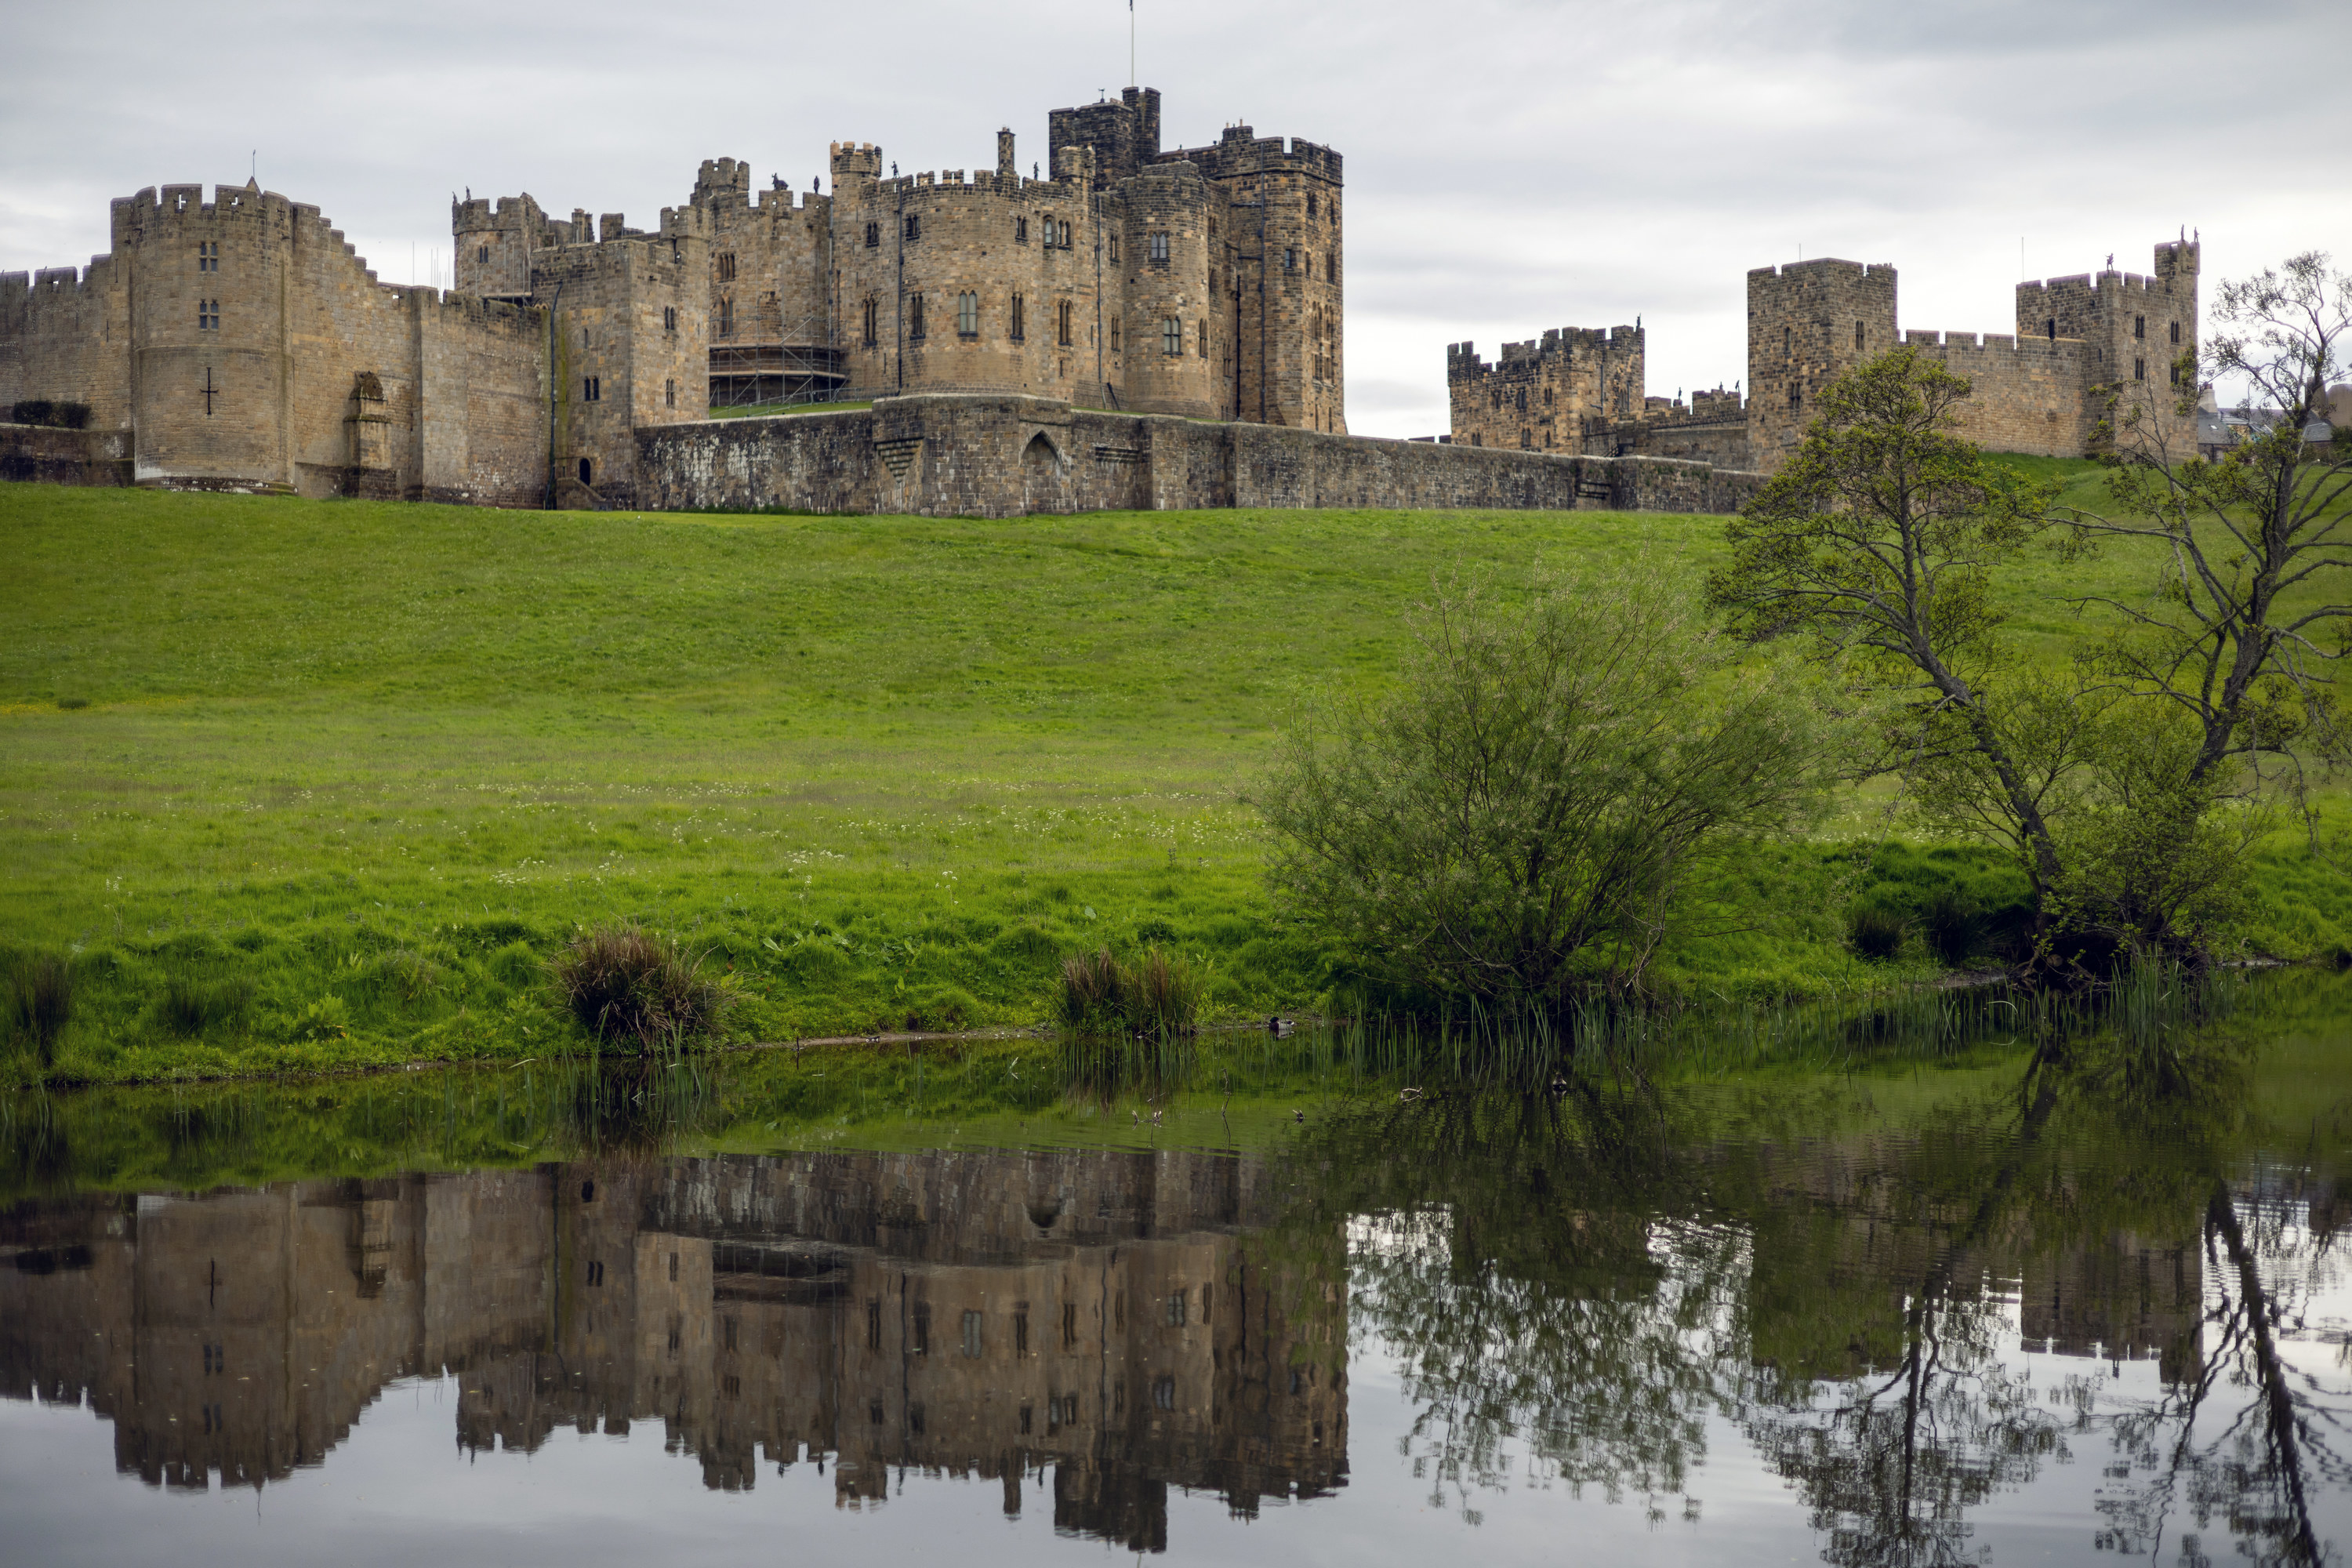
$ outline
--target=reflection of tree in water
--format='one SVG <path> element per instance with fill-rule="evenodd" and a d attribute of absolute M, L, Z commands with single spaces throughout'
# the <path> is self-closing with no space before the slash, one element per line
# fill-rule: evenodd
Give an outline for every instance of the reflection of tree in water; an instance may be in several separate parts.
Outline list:
<path fill-rule="evenodd" d="M 1475 1492 L 1555 1480 L 1647 1504 L 1694 1489 L 1711 1414 L 1738 1425 L 1768 1467 L 1796 1488 L 1833 1564 L 1914 1564 L 1979 1560 L 1972 1517 L 1998 1494 L 2113 1444 L 2097 1545 L 2130 1553 L 2175 1552 L 2192 1568 L 2217 1532 L 2253 1562 L 2315 1563 L 2326 1552 L 2310 1518 L 2314 1491 L 2352 1487 L 2337 1426 L 2352 1416 L 2341 1379 L 2305 1378 L 2289 1352 L 2326 1244 L 2279 1203 L 2243 1191 L 2242 1098 L 2138 1117 L 2054 1058 L 1973 1098 L 1947 1099 L 1916 1125 L 1826 1136 L 1768 1100 L 1584 1083 L 1553 1097 L 1459 1095 L 1381 1110 L 1317 1140 L 1313 1208 L 1351 1215 L 1356 1329 L 1396 1355 L 1417 1413 L 1407 1450 L 1438 1501 L 1451 1487 L 1474 1521 Z M 2161 1393 L 2136 1403 L 2096 1376 L 2037 1386 L 2017 1355 L 2011 1282 L 2024 1278 L 2054 1348 L 2157 1358 Z M 2156 1286 L 2144 1278 L 2153 1258 L 2179 1268 Z"/>

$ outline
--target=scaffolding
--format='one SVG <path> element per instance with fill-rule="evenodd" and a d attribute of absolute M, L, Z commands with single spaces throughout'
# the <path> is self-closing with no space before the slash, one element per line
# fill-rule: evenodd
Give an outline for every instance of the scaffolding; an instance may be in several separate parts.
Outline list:
<path fill-rule="evenodd" d="M 780 322 L 772 338 L 755 328 L 721 327 L 714 320 L 709 349 L 709 406 L 721 408 L 819 404 L 835 401 L 848 379 L 843 351 L 833 345 L 828 314 L 809 313 L 794 321 Z"/>

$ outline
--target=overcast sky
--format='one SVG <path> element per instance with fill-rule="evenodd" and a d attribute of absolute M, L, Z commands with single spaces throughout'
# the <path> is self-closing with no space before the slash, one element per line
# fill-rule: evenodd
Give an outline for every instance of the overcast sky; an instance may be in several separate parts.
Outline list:
<path fill-rule="evenodd" d="M 1166 143 L 1201 144 L 1233 121 L 1331 145 L 1346 157 L 1349 418 L 1357 434 L 1420 435 L 1444 429 L 1444 345 L 1469 338 L 1486 353 L 1553 326 L 1646 325 L 1649 392 L 1668 395 L 1744 376 L 1744 274 L 1748 268 L 1825 254 L 1898 267 L 1902 327 L 2009 331 L 2015 280 L 2117 267 L 2146 272 L 2155 241 L 2201 229 L 2208 284 L 2317 247 L 2352 266 L 2352 2 L 2280 0 L 2256 6 L 2167 0 L 1672 0 L 1635 3 L 1138 0 L 1138 74 L 1163 92 Z M 804 190 L 834 139 L 877 141 L 903 171 L 992 167 L 997 126 L 1017 131 L 1023 167 L 1044 157 L 1045 113 L 1129 82 L 1129 10 L 1118 0 L 732 5 L 571 0 L 562 5 L 126 3 L 11 6 L 0 65 L 0 271 L 81 263 L 106 245 L 107 200 L 163 182 L 243 182 L 257 153 L 262 185 L 320 206 L 390 282 L 423 280 L 449 257 L 448 197 L 530 192 L 551 210 L 625 211 L 638 225 L 687 198 L 700 159 L 732 154 Z"/>

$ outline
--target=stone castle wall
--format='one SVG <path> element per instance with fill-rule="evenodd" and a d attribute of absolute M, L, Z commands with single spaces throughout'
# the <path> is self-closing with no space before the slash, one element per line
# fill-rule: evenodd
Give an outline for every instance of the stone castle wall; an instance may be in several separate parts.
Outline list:
<path fill-rule="evenodd" d="M 1101 510 L 1187 510 L 1214 508 L 1591 509 L 1689 511 L 1733 511 L 1759 482 L 1755 476 L 1651 458 L 1605 458 L 1346 437 L 1253 425 L 1105 413 L 1035 398 L 922 396 L 883 400 L 869 410 L 719 421 L 638 432 L 645 504 L 666 509 L 782 510 L 998 517 Z"/>
<path fill-rule="evenodd" d="M 315 208 L 248 186 L 164 186 L 112 204 L 112 250 L 77 279 L 69 270 L 0 277 L 0 405 L 31 395 L 89 403 L 98 428 L 130 432 L 130 458 L 138 482 L 275 488 L 312 495 L 356 494 L 530 505 L 544 500 L 543 331 L 536 313 L 466 296 L 381 285 Z"/>
<path fill-rule="evenodd" d="M 1645 334 L 1638 325 L 1600 329 L 1567 328 L 1546 331 L 1538 341 L 1504 343 L 1498 362 L 1489 366 L 1467 342 L 1447 346 L 1447 375 L 1453 444 L 1533 450 L 1584 451 L 1587 421 L 1630 418 L 1644 405 Z"/>

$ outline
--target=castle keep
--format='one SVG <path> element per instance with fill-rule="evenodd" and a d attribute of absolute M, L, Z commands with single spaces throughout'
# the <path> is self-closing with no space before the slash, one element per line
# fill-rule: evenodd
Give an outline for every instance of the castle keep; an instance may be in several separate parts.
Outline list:
<path fill-rule="evenodd" d="M 2194 415 L 2181 415 L 2176 361 L 2195 353 L 2200 245 L 2188 238 L 2157 245 L 2150 276 L 2105 271 L 2017 285 L 2014 335 L 1897 330 L 1895 268 L 1827 258 L 1752 270 L 1748 276 L 1747 392 L 1696 392 L 1689 404 L 1644 395 L 1641 328 L 1551 330 L 1536 342 L 1508 343 L 1491 365 L 1467 342 L 1447 345 L 1452 443 L 1617 457 L 1642 455 L 1771 472 L 1801 440 L 1822 391 L 1850 369 L 1902 343 L 1970 381 L 1973 394 L 1958 409 L 1961 434 L 1992 450 L 2063 457 L 2088 456 L 2099 443 L 2112 397 L 2118 415 L 2132 408 L 2175 450 L 2194 451 Z"/>
<path fill-rule="evenodd" d="M 1229 127 L 1213 147 L 1161 150 L 1160 93 L 1130 88 L 1120 99 L 1052 113 L 1046 178 L 1021 174 L 1010 130 L 998 133 L 994 170 L 896 175 L 873 144 L 835 143 L 828 192 L 751 191 L 749 167 L 730 158 L 705 162 L 688 201 L 641 230 L 621 214 L 551 216 L 529 195 L 453 204 L 457 289 L 385 287 L 314 208 L 247 186 L 167 186 L 114 203 L 111 251 L 88 267 L 0 276 L 0 406 L 37 399 L 87 406 L 88 433 L 40 433 L 11 445 L 12 474 L 519 505 L 639 505 L 638 432 L 706 418 L 709 405 L 831 394 L 853 401 L 930 394 L 1031 396 L 1109 409 L 1344 432 L 1341 158 L 1327 148 Z"/>

